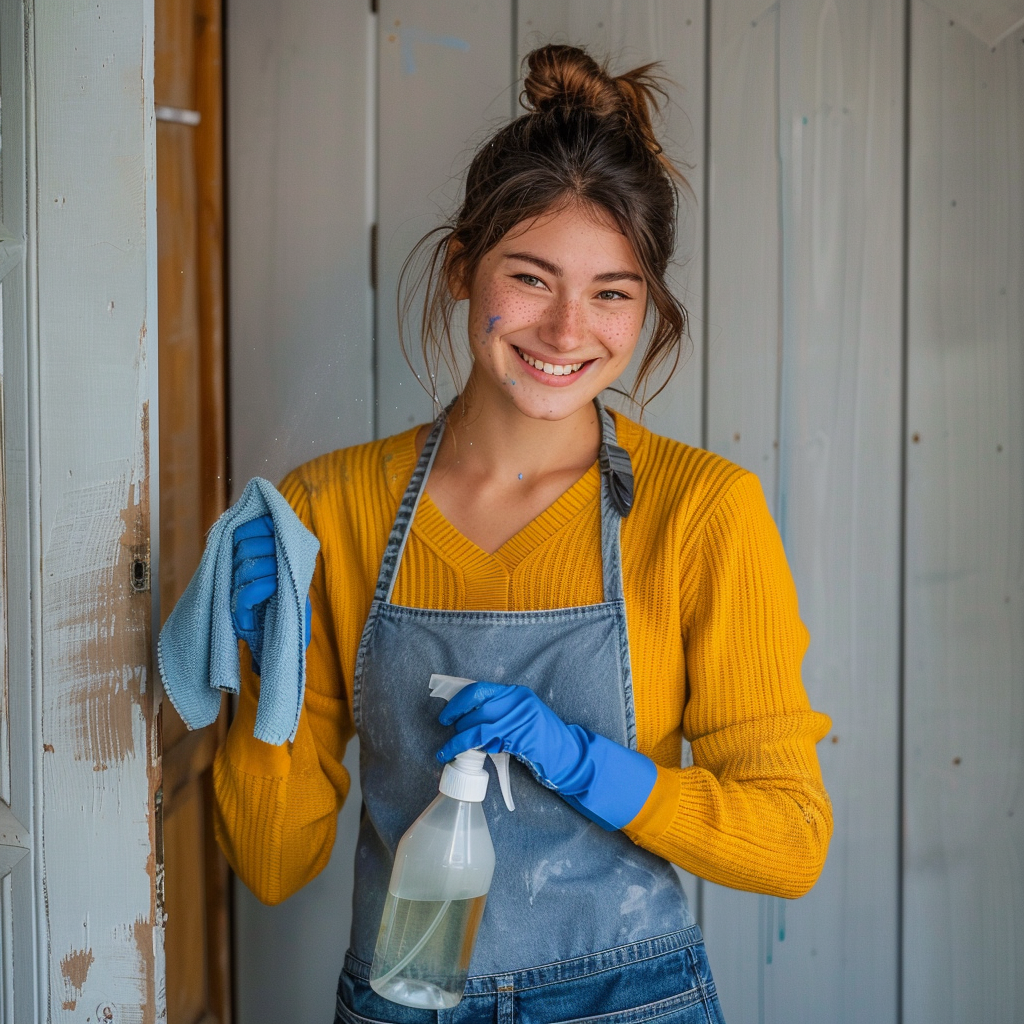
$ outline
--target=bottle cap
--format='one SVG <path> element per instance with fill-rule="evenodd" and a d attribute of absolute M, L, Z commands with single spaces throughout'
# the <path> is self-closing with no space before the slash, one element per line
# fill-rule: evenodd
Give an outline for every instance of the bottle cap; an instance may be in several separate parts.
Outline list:
<path fill-rule="evenodd" d="M 474 683 L 471 679 L 440 674 L 431 674 L 429 682 L 431 695 L 447 701 L 457 693 L 465 686 Z M 490 755 L 498 776 L 500 789 L 508 811 L 514 811 L 515 807 L 511 791 L 511 786 L 509 774 L 509 753 L 496 753 Z"/>
<path fill-rule="evenodd" d="M 482 802 L 486 794 L 489 777 L 483 767 L 485 755 L 482 751 L 473 749 L 457 755 L 454 761 L 445 765 L 438 788 L 441 793 L 454 799 L 472 802 Z"/>

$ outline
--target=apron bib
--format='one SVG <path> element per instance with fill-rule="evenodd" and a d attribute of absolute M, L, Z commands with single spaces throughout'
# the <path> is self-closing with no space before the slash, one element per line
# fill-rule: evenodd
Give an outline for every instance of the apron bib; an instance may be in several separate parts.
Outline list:
<path fill-rule="evenodd" d="M 360 741 L 360 770 L 364 808 L 356 853 L 351 954 L 366 965 L 372 958 L 397 843 L 407 828 L 437 794 L 441 768 L 434 755 L 452 733 L 436 721 L 444 703 L 428 694 L 431 672 L 531 687 L 565 722 L 578 724 L 636 750 L 636 733 L 621 565 L 620 522 L 608 450 L 621 460 L 612 417 L 597 401 L 602 430 L 601 519 L 604 602 L 595 605 L 525 612 L 431 610 L 394 605 L 391 598 L 408 533 L 445 426 L 444 413 L 436 420 L 395 517 L 357 657 L 353 712 Z M 470 965 L 470 979 L 558 963 L 681 931 L 695 924 L 678 878 L 669 862 L 636 846 L 622 832 L 606 832 L 538 783 L 513 757 L 510 772 L 516 811 L 506 810 L 493 769 L 484 808 L 496 855 L 496 867 Z"/>

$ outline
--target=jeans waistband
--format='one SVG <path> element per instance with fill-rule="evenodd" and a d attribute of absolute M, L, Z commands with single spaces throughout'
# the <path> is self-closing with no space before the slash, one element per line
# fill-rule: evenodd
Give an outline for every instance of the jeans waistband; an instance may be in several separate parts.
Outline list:
<path fill-rule="evenodd" d="M 511 988 L 520 991 L 573 980 L 628 965 L 642 962 L 703 942 L 702 934 L 697 924 L 678 931 L 611 948 L 576 958 L 500 974 L 469 976 L 466 986 L 466 995 L 487 995 Z M 345 956 L 344 969 L 353 976 L 368 982 L 371 967 L 349 952 Z"/>

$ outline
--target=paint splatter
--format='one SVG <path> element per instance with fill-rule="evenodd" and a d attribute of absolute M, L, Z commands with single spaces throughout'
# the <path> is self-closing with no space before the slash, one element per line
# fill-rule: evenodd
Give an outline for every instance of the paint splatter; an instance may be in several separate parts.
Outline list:
<path fill-rule="evenodd" d="M 488 321 L 488 325 L 485 331 L 486 334 L 491 334 L 497 321 L 501 319 L 501 315 L 495 315 L 490 317 Z"/>
<path fill-rule="evenodd" d="M 398 33 L 401 43 L 401 55 L 403 71 L 406 75 L 415 74 L 417 70 L 414 52 L 414 44 L 421 43 L 435 45 L 464 52 L 469 51 L 470 45 L 467 41 L 453 36 L 446 36 L 429 33 L 414 27 L 400 27 Z"/>
<path fill-rule="evenodd" d="M 518 474 L 518 479 L 521 481 L 523 478 L 523 474 L 521 473 Z"/>

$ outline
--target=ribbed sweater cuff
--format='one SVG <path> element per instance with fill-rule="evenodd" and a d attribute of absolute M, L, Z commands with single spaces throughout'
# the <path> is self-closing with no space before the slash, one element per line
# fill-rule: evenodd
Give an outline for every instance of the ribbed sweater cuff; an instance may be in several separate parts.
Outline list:
<path fill-rule="evenodd" d="M 678 812 L 681 790 L 681 779 L 679 773 L 657 765 L 657 776 L 654 786 L 637 815 L 622 829 L 630 839 L 642 845 L 657 840 L 670 827 Z"/>

